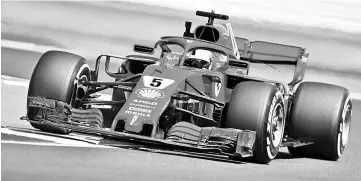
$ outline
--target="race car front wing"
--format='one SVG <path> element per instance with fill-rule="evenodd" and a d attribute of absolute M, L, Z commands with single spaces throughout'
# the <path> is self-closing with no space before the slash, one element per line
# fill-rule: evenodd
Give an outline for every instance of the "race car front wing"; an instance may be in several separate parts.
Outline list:
<path fill-rule="evenodd" d="M 59 101 L 35 97 L 33 98 L 29 98 L 29 108 L 34 109 L 38 109 L 40 114 L 21 118 L 30 122 L 40 124 L 50 125 L 56 127 L 68 129 L 75 132 L 98 135 L 106 139 L 130 141 L 153 146 L 175 150 L 196 152 L 221 154 L 226 155 L 233 156 L 248 157 L 253 156 L 253 152 L 256 135 L 256 131 L 241 130 L 228 128 L 206 127 L 202 127 L 197 141 L 192 140 L 168 138 L 163 139 L 123 132 L 113 131 L 97 127 L 93 127 L 76 124 L 72 121 L 68 111 L 64 112 L 64 104 Z"/>

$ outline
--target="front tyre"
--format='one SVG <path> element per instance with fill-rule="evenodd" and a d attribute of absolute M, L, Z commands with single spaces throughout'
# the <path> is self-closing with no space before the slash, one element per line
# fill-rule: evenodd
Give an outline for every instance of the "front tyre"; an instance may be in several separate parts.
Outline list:
<path fill-rule="evenodd" d="M 248 82 L 242 82 L 237 85 L 233 91 L 229 102 L 225 120 L 223 126 L 227 128 L 234 128 L 244 130 L 249 130 L 256 131 L 256 136 L 254 152 L 254 160 L 259 163 L 268 163 L 275 158 L 282 143 L 285 125 L 283 97 L 280 91 L 276 86 L 262 82 L 246 81 Z"/>
<path fill-rule="evenodd" d="M 28 97 L 40 97 L 60 101 L 74 107 L 75 99 L 78 96 L 83 96 L 85 87 L 80 86 L 81 80 L 90 80 L 90 70 L 88 65 L 83 57 L 68 52 L 56 51 L 49 51 L 44 53 L 38 62 L 34 70 L 29 84 Z M 60 128 L 49 125 L 45 125 L 34 123 L 30 123 L 33 127 L 41 130 L 47 132 L 61 134 L 66 134 L 71 131 L 68 129 Z M 38 109 L 29 109 L 27 115 L 29 120 L 34 120 L 33 116 L 37 114 Z M 29 106 L 29 99 L 28 98 L 27 106 Z"/>

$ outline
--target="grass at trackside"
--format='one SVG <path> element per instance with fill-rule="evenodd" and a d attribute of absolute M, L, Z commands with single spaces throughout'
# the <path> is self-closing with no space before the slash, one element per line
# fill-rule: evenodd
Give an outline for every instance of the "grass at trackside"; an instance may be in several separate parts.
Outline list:
<path fill-rule="evenodd" d="M 202 23 L 205 19 L 188 15 L 184 16 L 184 12 L 181 12 L 179 16 L 174 15 L 166 16 L 164 15 L 171 13 L 153 7 L 138 6 L 130 4 L 123 8 L 100 7 L 94 6 L 87 6 L 83 3 L 63 2 L 2 2 L 2 39 L 9 39 L 32 42 L 32 43 L 58 46 L 68 48 L 89 50 L 92 58 L 101 53 L 108 53 L 122 55 L 132 53 L 132 45 L 135 43 L 148 44 L 152 44 L 160 37 L 166 35 L 182 35 L 184 28 L 184 21 L 190 19 L 198 23 Z M 236 36 L 245 37 L 254 40 L 261 40 L 272 41 L 306 47 L 310 54 L 309 65 L 316 68 L 310 68 L 306 73 L 306 80 L 314 80 L 342 85 L 360 93 L 361 87 L 361 62 L 356 58 L 361 56 L 361 45 L 357 45 L 353 42 L 339 41 L 339 39 L 310 37 L 298 36 L 297 32 L 289 33 L 271 30 L 249 26 L 242 24 L 234 24 L 234 29 Z M 255 73 L 267 77 L 283 77 L 284 73 L 279 74 L 271 69 L 266 69 Z M 328 71 L 324 71 L 324 69 L 333 69 L 339 72 Z M 146 8 L 147 13 L 137 11 L 145 11 Z"/>

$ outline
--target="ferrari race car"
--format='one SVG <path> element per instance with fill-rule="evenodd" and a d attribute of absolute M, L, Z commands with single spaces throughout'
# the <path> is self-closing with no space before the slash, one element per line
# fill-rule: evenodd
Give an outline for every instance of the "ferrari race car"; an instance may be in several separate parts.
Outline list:
<path fill-rule="evenodd" d="M 196 15 L 209 18 L 205 25 L 199 25 L 191 32 L 192 22 L 186 22 L 184 36 L 171 36 L 161 37 L 154 46 L 134 45 L 134 51 L 141 54 L 124 56 L 101 55 L 97 58 L 94 71 L 90 68 L 86 60 L 81 56 L 61 51 L 48 51 L 41 56 L 33 72 L 29 85 L 27 101 L 27 114 L 24 118 L 30 122 L 33 127 L 42 131 L 60 134 L 77 133 L 98 135 L 107 139 L 132 141 L 178 150 L 226 155 L 231 159 L 249 157 L 259 163 L 268 163 L 275 158 L 281 147 L 287 147 L 291 155 L 313 157 L 336 161 L 343 153 L 347 144 L 351 120 L 352 104 L 349 91 L 345 88 L 339 86 L 314 82 L 302 82 L 308 59 L 308 54 L 304 48 L 261 41 L 250 41 L 246 39 L 235 37 L 230 23 L 215 24 L 214 19 L 229 20 L 229 16 L 210 12 L 197 11 Z M 252 63 L 272 65 L 290 65 L 295 67 L 293 79 L 289 84 L 248 75 Z M 105 82 L 98 81 L 99 69 L 101 60 L 105 60 L 105 72 L 115 81 Z M 98 92 L 112 90 L 112 100 L 100 100 Z M 121 62 L 119 66 L 113 63 L 115 59 Z"/>

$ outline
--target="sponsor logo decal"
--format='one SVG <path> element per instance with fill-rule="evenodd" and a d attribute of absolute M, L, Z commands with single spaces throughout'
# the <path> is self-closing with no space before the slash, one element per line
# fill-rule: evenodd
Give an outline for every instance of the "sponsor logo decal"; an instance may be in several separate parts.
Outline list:
<path fill-rule="evenodd" d="M 140 100 L 136 99 L 129 103 L 130 107 L 125 112 L 125 114 L 133 115 L 132 121 L 131 122 L 131 126 L 135 120 L 136 120 L 141 116 L 146 117 L 150 117 L 151 115 L 152 110 L 156 109 L 157 102 L 153 102 L 144 100 Z"/>
<path fill-rule="evenodd" d="M 175 60 L 179 59 L 179 57 L 175 55 L 166 55 L 166 58 L 169 60 Z"/>
<path fill-rule="evenodd" d="M 141 108 L 133 107 L 129 107 L 129 110 L 138 112 L 151 113 L 152 111 L 152 110 Z"/>
<path fill-rule="evenodd" d="M 215 83 L 215 87 L 214 85 L 215 89 L 215 96 L 217 97 L 219 95 L 221 88 L 221 83 Z"/>
<path fill-rule="evenodd" d="M 134 103 L 130 103 L 130 106 L 141 107 L 142 108 L 151 109 L 155 109 L 155 106 L 152 106 L 140 104 Z"/>
<path fill-rule="evenodd" d="M 164 97 L 164 93 L 161 91 L 156 89 L 146 88 L 142 88 L 135 91 L 137 92 L 135 92 L 138 96 L 140 98 L 155 100 L 160 99 L 158 98 L 162 98 Z"/>
<path fill-rule="evenodd" d="M 151 115 L 146 113 L 142 113 L 128 110 L 124 112 L 126 113 L 124 114 L 134 115 L 146 117 L 150 117 Z"/>
<path fill-rule="evenodd" d="M 175 81 L 170 79 L 162 78 L 152 76 L 144 75 L 143 78 L 144 86 L 150 88 L 159 89 L 163 89 L 174 83 Z"/>
<path fill-rule="evenodd" d="M 138 115 L 134 115 L 130 123 L 131 127 L 134 123 L 139 117 Z"/>
<path fill-rule="evenodd" d="M 144 104 L 152 106 L 155 106 L 159 104 L 156 102 L 152 102 L 144 100 L 140 100 L 134 99 L 133 102 L 135 103 Z"/>

